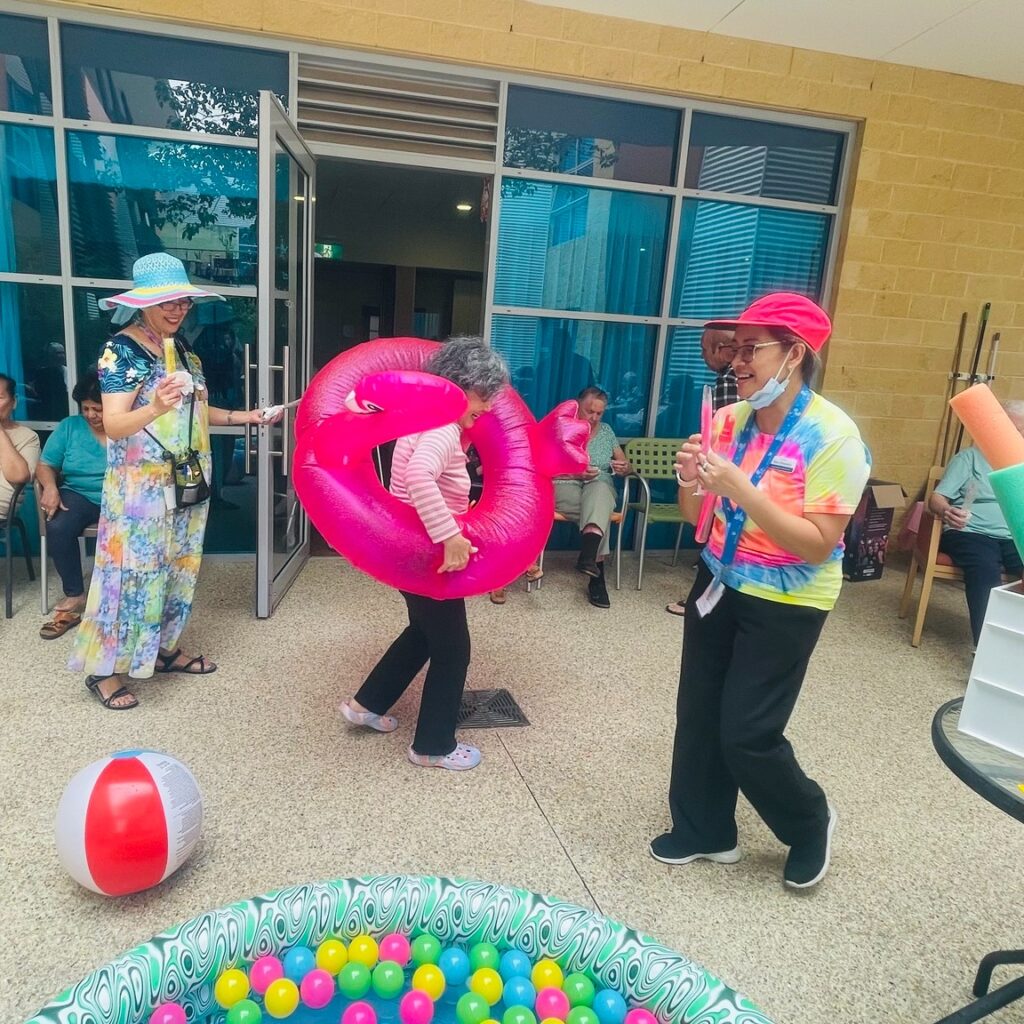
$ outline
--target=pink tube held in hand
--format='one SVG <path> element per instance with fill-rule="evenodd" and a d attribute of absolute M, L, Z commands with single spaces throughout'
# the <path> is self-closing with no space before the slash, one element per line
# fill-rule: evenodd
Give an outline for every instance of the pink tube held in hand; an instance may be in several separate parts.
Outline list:
<path fill-rule="evenodd" d="M 712 427 L 713 421 L 713 394 L 711 386 L 705 385 L 703 390 L 701 412 L 701 445 L 703 453 L 707 455 L 711 450 Z M 703 545 L 709 539 L 716 496 L 705 492 L 699 515 L 695 533 L 695 540 Z"/>
<path fill-rule="evenodd" d="M 950 406 L 959 418 L 977 446 L 995 471 L 1024 463 L 1024 439 L 987 385 L 981 383 L 968 388 L 950 400 Z"/>

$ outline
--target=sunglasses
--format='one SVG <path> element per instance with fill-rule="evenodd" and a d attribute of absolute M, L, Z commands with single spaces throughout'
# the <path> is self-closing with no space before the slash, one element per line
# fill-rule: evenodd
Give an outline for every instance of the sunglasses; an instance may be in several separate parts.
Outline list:
<path fill-rule="evenodd" d="M 172 312 L 179 309 L 190 310 L 194 304 L 192 298 L 183 298 L 185 299 L 173 300 L 157 303 L 157 307 L 161 310 L 167 312 Z"/>

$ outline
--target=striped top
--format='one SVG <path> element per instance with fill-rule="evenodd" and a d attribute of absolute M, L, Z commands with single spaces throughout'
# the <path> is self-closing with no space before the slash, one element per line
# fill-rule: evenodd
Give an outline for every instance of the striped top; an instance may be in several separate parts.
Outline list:
<path fill-rule="evenodd" d="M 452 513 L 465 513 L 468 509 L 470 482 L 458 424 L 450 424 L 443 427 L 397 439 L 393 457 L 390 488 L 392 494 L 416 509 L 431 540 L 435 543 L 442 542 L 462 532 Z"/>

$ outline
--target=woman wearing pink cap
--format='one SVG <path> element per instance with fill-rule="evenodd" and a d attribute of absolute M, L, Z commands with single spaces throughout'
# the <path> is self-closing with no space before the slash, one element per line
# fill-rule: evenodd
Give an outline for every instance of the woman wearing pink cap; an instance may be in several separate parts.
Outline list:
<path fill-rule="evenodd" d="M 688 521 L 697 523 L 703 499 L 697 485 L 715 501 L 710 536 L 686 609 L 673 763 L 669 797 L 673 829 L 651 842 L 652 856 L 668 864 L 683 864 L 702 859 L 731 864 L 740 859 L 734 808 L 740 790 L 789 851 L 784 870 L 784 883 L 795 888 L 813 887 L 827 872 L 836 815 L 820 786 L 803 773 L 784 734 L 820 632 L 841 588 L 842 536 L 867 482 L 871 459 L 851 418 L 809 388 L 819 369 L 818 354 L 832 331 L 828 315 L 808 298 L 794 293 L 775 293 L 758 300 L 733 321 L 712 321 L 705 326 L 736 331 L 730 347 L 740 401 L 716 413 L 709 446 L 696 434 L 684 444 L 676 460 L 680 507 Z"/>

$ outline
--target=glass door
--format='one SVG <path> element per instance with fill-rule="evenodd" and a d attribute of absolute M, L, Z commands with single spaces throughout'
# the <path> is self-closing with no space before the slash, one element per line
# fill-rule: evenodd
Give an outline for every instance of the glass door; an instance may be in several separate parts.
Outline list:
<path fill-rule="evenodd" d="M 256 433 L 258 497 L 256 616 L 269 617 L 309 557 L 310 531 L 308 519 L 298 501 L 291 478 L 295 407 L 288 407 L 300 398 L 310 379 L 311 357 L 315 180 L 315 160 L 273 93 L 261 91 L 259 141 L 259 265 L 258 288 L 259 325 L 256 364 L 247 368 L 246 381 L 255 370 L 258 406 L 285 405 L 284 418 L 276 425 L 246 428 Z"/>

